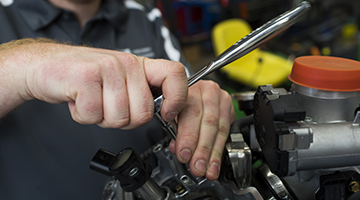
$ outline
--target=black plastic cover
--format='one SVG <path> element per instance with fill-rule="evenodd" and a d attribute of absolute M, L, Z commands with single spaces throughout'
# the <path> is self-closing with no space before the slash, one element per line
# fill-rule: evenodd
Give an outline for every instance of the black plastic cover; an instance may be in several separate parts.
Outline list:
<path fill-rule="evenodd" d="M 335 173 L 329 174 L 324 175 L 320 176 L 320 187 L 315 196 L 317 200 L 326 200 L 341 199 L 345 200 L 349 199 L 354 195 L 355 191 L 351 191 L 350 188 L 352 183 L 356 183 L 359 184 L 360 180 L 360 176 L 357 172 L 353 171 L 343 171 L 345 172 L 336 171 Z"/>
<path fill-rule="evenodd" d="M 110 172 L 119 180 L 122 188 L 127 192 L 133 192 L 139 188 L 148 181 L 151 175 L 152 171 L 152 167 L 147 162 L 143 161 L 137 153 L 131 148 L 126 148 L 118 153 L 114 159 L 114 160 L 109 168 Z"/>
<path fill-rule="evenodd" d="M 126 148 L 118 153 L 117 155 L 103 149 L 100 149 L 96 154 L 92 160 L 89 167 L 93 170 L 108 176 L 115 176 L 120 182 L 120 184 L 124 191 L 129 192 L 133 192 L 139 188 L 148 181 L 152 172 L 152 167 L 147 162 L 143 161 L 137 153 L 131 148 Z"/>
<path fill-rule="evenodd" d="M 306 112 L 296 93 L 285 95 L 279 95 L 278 97 L 272 94 L 272 86 L 259 86 L 255 94 L 253 103 L 254 105 L 254 121 L 256 136 L 261 147 L 266 161 L 272 172 L 279 176 L 284 176 L 288 175 L 289 152 L 280 150 L 279 147 L 279 136 L 285 134 L 289 134 L 289 128 L 287 124 L 289 122 L 295 122 L 305 120 Z"/>
<path fill-rule="evenodd" d="M 103 149 L 99 149 L 98 151 L 93 158 L 90 164 L 90 169 L 91 169 L 98 172 L 108 176 L 112 176 L 111 172 L 109 171 L 109 167 L 113 161 L 115 157 L 115 154 L 111 152 L 107 151 Z"/>

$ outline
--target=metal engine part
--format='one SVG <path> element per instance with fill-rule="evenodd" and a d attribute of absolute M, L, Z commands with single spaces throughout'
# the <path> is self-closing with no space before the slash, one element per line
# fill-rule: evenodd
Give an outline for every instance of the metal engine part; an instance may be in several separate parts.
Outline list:
<path fill-rule="evenodd" d="M 323 199 L 327 194 L 327 199 L 347 199 L 358 190 L 347 189 L 351 183 L 357 184 L 359 180 L 360 148 L 359 104 L 360 100 L 360 92 L 334 92 L 315 89 L 293 84 L 291 93 L 281 88 L 274 88 L 270 85 L 259 87 L 254 98 L 254 121 L 257 138 L 266 161 L 272 171 L 283 179 L 294 191 L 300 199 Z M 349 173 L 354 175 L 346 179 Z M 328 181 L 320 181 L 324 179 Z"/>
<path fill-rule="evenodd" d="M 214 199 L 243 200 L 277 199 L 290 200 L 328 200 L 337 199 L 352 200 L 360 198 L 360 127 L 360 91 L 340 92 L 315 89 L 294 84 L 290 92 L 282 88 L 274 88 L 270 85 L 260 86 L 253 97 L 253 113 L 236 121 L 232 125 L 229 139 L 226 146 L 219 179 L 215 181 L 210 181 L 203 177 L 196 177 L 191 174 L 188 166 L 181 163 L 177 160 L 175 155 L 171 154 L 165 143 L 161 142 L 149 151 L 158 159 L 158 166 L 152 170 L 137 156 L 130 160 L 130 153 L 125 153 L 125 158 L 105 151 L 100 151 L 99 155 L 95 156 L 92 165 L 94 169 L 106 175 L 114 175 L 117 179 L 111 178 L 104 189 L 104 200 L 129 200 L 146 199 L 173 200 L 210 200 Z"/>
<path fill-rule="evenodd" d="M 252 170 L 251 172 L 252 158 L 251 151 L 250 149 L 244 140 L 243 136 L 240 131 L 238 124 L 234 123 L 232 127 L 228 142 L 226 144 L 227 155 L 226 157 L 228 161 L 231 165 L 232 173 L 236 184 L 238 188 L 243 189 L 249 187 L 251 183 L 251 178 Z"/>
<path fill-rule="evenodd" d="M 265 157 L 272 171 L 281 176 L 288 176 L 293 175 L 298 171 L 353 166 L 360 165 L 360 128 L 357 122 L 358 117 L 354 116 L 354 112 L 358 108 L 360 100 L 360 92 L 355 92 L 340 94 L 327 98 L 323 94 L 321 99 L 315 96 L 316 89 L 308 89 L 308 93 L 304 93 L 304 86 L 293 85 L 293 89 L 301 88 L 303 93 L 295 92 L 287 92 L 283 89 L 275 89 L 271 86 L 260 86 L 255 96 L 255 122 L 256 130 L 259 142 L 264 152 Z M 333 115 L 327 114 L 334 111 Z M 321 91 L 321 93 L 326 93 L 326 91 Z"/>
<path fill-rule="evenodd" d="M 244 166 L 250 166 L 251 160 L 249 156 L 249 150 L 245 148 L 247 146 L 238 134 L 233 137 L 234 141 L 229 154 L 235 154 L 238 159 L 231 161 L 231 166 L 236 166 L 235 171 L 228 167 L 227 170 L 222 170 L 223 172 L 227 171 L 232 175 L 237 175 L 236 182 L 227 179 L 228 174 L 222 173 L 218 181 L 210 181 L 203 177 L 196 177 L 191 174 L 187 166 L 179 162 L 169 149 L 161 144 L 156 145 L 153 149 L 153 153 L 158 160 L 158 166 L 152 170 L 151 178 L 147 180 L 145 184 L 133 191 L 133 193 L 125 192 L 117 178 L 111 177 L 105 186 L 103 200 L 127 200 L 140 199 L 183 200 L 202 199 L 210 200 L 215 199 L 242 200 L 259 200 L 263 199 L 255 187 L 250 187 L 250 180 L 251 172 L 244 170 Z M 237 187 L 239 184 L 244 187 L 242 190 Z M 124 170 L 129 174 L 133 170 Z M 162 188 L 162 191 L 158 191 L 158 188 Z M 226 165 L 222 167 L 226 169 Z"/>

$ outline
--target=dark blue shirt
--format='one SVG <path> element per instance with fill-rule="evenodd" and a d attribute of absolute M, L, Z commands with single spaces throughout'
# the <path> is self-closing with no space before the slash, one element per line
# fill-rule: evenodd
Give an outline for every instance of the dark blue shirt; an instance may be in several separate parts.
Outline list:
<path fill-rule="evenodd" d="M 66 104 L 53 105 L 36 100 L 32 100 L 22 105 L 0 120 L 0 199 L 13 200 L 37 199 L 66 200 L 73 199 L 100 200 L 106 177 L 89 169 L 89 163 L 98 149 L 103 148 L 115 153 L 131 145 L 140 154 L 165 135 L 159 126 L 154 120 L 148 125 L 129 131 L 123 131 L 116 129 L 103 129 L 95 125 L 80 125 L 72 120 Z M 183 60 L 177 44 L 163 23 L 158 9 L 148 9 L 132 1 L 108 0 L 103 0 L 99 12 L 81 29 L 73 13 L 69 11 L 56 8 L 44 0 L 2 0 L 0 7 L 0 43 L 22 38 L 31 38 L 44 37 L 79 45 L 85 45 L 128 52 L 152 58 L 163 58 L 179 61 Z"/>

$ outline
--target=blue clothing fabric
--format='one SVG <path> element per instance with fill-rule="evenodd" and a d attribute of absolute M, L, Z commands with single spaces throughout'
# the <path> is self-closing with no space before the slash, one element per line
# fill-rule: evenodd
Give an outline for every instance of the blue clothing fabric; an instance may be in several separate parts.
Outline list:
<path fill-rule="evenodd" d="M 140 154 L 165 135 L 161 128 L 154 120 L 147 125 L 134 130 L 126 131 L 115 129 L 103 129 L 95 125 L 80 125 L 72 120 L 66 104 L 53 105 L 37 100 L 33 100 L 25 103 L 0 120 L 0 199 L 14 200 L 45 199 L 57 200 L 86 199 L 100 200 L 106 177 L 89 169 L 89 163 L 98 149 L 103 148 L 115 153 L 127 147 L 131 146 Z M 100 11 L 81 29 L 73 13 L 53 6 L 45 0 L 14 0 L 0 6 L 0 43 L 22 38 L 32 38 L 43 37 L 78 45 L 85 45 L 128 52 L 141 56 L 169 59 L 183 61 L 179 46 L 163 24 L 160 13 L 157 9 L 148 9 L 133 1 L 102 0 Z"/>

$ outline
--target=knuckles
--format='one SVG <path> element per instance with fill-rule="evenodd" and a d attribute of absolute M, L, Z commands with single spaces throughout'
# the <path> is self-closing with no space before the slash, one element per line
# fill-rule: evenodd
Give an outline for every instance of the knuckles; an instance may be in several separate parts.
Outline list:
<path fill-rule="evenodd" d="M 219 116 L 212 114 L 208 114 L 204 116 L 203 117 L 203 123 L 211 127 L 213 127 L 217 129 L 219 125 Z"/>
<path fill-rule="evenodd" d="M 217 91 L 221 90 L 220 87 L 216 82 L 208 80 L 202 80 L 201 82 L 200 80 L 201 86 L 202 87 L 204 87 L 213 91 Z"/>
<path fill-rule="evenodd" d="M 127 116 L 121 119 L 115 120 L 108 120 L 106 123 L 108 127 L 113 128 L 117 128 L 126 130 L 141 126 L 145 124 L 150 122 L 153 116 L 153 112 L 149 111 L 145 111 L 138 114 L 134 114 L 130 117 L 131 116 Z"/>
<path fill-rule="evenodd" d="M 132 120 L 134 120 L 134 124 L 137 124 L 135 125 L 140 126 L 150 122 L 153 116 L 153 111 L 151 110 L 147 110 L 149 111 L 144 111 L 136 115 L 136 117 Z"/>
<path fill-rule="evenodd" d="M 183 64 L 179 62 L 172 61 L 171 63 L 172 64 L 168 66 L 168 72 L 176 76 L 185 77 L 185 78 L 187 77 L 185 68 Z"/>
<path fill-rule="evenodd" d="M 99 62 L 100 66 L 106 69 L 110 70 L 114 70 L 120 65 L 120 61 L 116 56 L 110 55 L 106 55 L 101 58 Z"/>
<path fill-rule="evenodd" d="M 227 125 L 221 124 L 219 126 L 218 134 L 224 138 L 227 138 L 229 134 L 229 129 L 230 131 L 229 127 L 225 126 Z"/>
<path fill-rule="evenodd" d="M 128 116 L 122 118 L 121 119 L 113 120 L 112 120 L 106 123 L 108 127 L 109 126 L 111 128 L 122 128 L 128 126 L 130 122 L 130 117 Z"/>
<path fill-rule="evenodd" d="M 103 119 L 102 111 L 100 108 L 100 111 L 97 107 L 89 106 L 85 106 L 87 107 L 83 108 L 84 110 L 80 115 L 79 111 L 74 114 L 72 114 L 75 121 L 81 124 L 96 124 L 100 123 Z"/>
<path fill-rule="evenodd" d="M 140 60 L 140 58 L 133 54 L 123 53 L 121 53 L 120 58 L 123 63 L 126 64 L 134 65 L 139 64 Z"/>
<path fill-rule="evenodd" d="M 184 111 L 188 113 L 189 118 L 197 118 L 201 117 L 202 113 L 202 110 L 197 104 L 188 102 L 186 107 Z"/>

